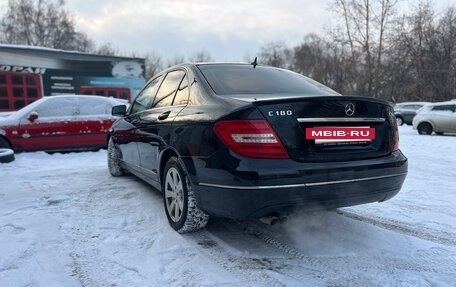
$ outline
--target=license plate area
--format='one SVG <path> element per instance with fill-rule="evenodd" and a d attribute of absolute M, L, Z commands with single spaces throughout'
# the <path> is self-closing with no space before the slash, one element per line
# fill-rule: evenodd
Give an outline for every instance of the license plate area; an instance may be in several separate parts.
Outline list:
<path fill-rule="evenodd" d="M 369 145 L 375 138 L 376 131 L 374 127 L 366 126 L 318 126 L 316 127 L 306 127 L 305 134 L 306 140 L 312 141 L 317 146 L 342 146 L 365 145 Z"/>

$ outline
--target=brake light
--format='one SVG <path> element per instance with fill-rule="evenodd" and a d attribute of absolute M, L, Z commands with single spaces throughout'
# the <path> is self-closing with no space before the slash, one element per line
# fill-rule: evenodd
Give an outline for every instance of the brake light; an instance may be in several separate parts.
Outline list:
<path fill-rule="evenodd" d="M 266 120 L 228 120 L 217 122 L 214 126 L 214 130 L 217 135 L 227 147 L 237 154 L 248 157 L 257 158 L 267 158 L 282 159 L 289 158 L 287 152 L 271 127 Z"/>
<path fill-rule="evenodd" d="M 399 137 L 397 125 L 396 125 L 393 132 L 393 136 L 390 149 L 392 150 L 390 151 L 395 151 L 399 149 Z"/>
<path fill-rule="evenodd" d="M 390 142 L 390 151 L 395 151 L 399 149 L 399 135 L 397 122 L 393 113 L 390 112 L 388 115 L 389 116 L 389 120 L 392 126 L 391 129 L 392 127 Z"/>

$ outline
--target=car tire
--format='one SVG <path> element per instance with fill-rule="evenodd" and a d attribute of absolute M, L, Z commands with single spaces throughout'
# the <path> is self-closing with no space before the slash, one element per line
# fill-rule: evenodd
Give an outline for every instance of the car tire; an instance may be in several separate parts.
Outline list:
<path fill-rule="evenodd" d="M 404 124 L 404 120 L 401 116 L 397 116 L 396 118 L 397 124 L 398 126 L 402 126 Z"/>
<path fill-rule="evenodd" d="M 11 149 L 4 148 L 0 148 L 0 163 L 8 163 L 14 161 L 15 159 L 14 151 Z"/>
<path fill-rule="evenodd" d="M 115 144 L 111 137 L 108 142 L 107 155 L 108 168 L 111 175 L 116 177 L 121 176 L 125 174 L 125 171 L 121 168 L 120 163 L 121 158 L 122 160 L 122 155 L 120 150 Z"/>
<path fill-rule="evenodd" d="M 209 216 L 201 210 L 199 208 L 183 164 L 177 157 L 171 157 L 168 161 L 164 170 L 162 182 L 162 189 L 164 200 L 164 205 L 166 216 L 171 227 L 179 233 L 185 233 L 195 231 L 205 227 L 209 220 Z"/>
<path fill-rule="evenodd" d="M 420 123 L 417 128 L 419 134 L 424 135 L 428 135 L 432 134 L 433 129 L 431 125 L 429 123 L 423 122 L 425 123 Z"/>
<path fill-rule="evenodd" d="M 1 136 L 0 137 L 0 148 L 7 149 L 11 149 L 11 147 L 9 143 L 6 139 Z"/>

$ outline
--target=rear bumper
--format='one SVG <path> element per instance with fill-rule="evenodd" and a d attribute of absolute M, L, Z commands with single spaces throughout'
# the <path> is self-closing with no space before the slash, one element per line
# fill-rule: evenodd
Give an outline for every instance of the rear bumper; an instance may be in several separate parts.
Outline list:
<path fill-rule="evenodd" d="M 263 160 L 249 159 L 240 164 L 233 170 L 223 165 L 218 165 L 221 169 L 214 170 L 206 160 L 195 160 L 195 169 L 191 169 L 190 176 L 198 203 L 201 209 L 210 214 L 216 216 L 237 219 L 257 218 L 273 212 L 287 212 L 296 207 L 303 208 L 310 210 L 334 208 L 387 200 L 396 195 L 401 188 L 407 173 L 407 159 L 399 150 L 388 156 L 380 158 L 347 162 L 321 163 L 299 163 L 289 160 Z"/>

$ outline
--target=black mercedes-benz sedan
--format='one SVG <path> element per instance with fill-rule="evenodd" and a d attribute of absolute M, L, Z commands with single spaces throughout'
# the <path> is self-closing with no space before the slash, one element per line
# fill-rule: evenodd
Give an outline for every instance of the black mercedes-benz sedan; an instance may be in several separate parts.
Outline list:
<path fill-rule="evenodd" d="M 188 232 L 204 227 L 210 215 L 235 219 L 245 219 L 286 214 L 296 208 L 309 210 L 334 208 L 388 200 L 399 192 L 407 174 L 407 159 L 398 148 L 398 130 L 393 108 L 388 102 L 370 98 L 343 96 L 317 82 L 291 71 L 267 66 L 230 63 L 207 63 L 203 64 L 185 64 L 172 67 L 153 77 L 142 90 L 128 109 L 121 105 L 113 108 L 113 115 L 122 117 L 113 124 L 108 135 L 108 164 L 110 173 L 116 177 L 128 172 L 143 179 L 163 194 L 165 211 L 170 224 L 178 232 Z"/>

